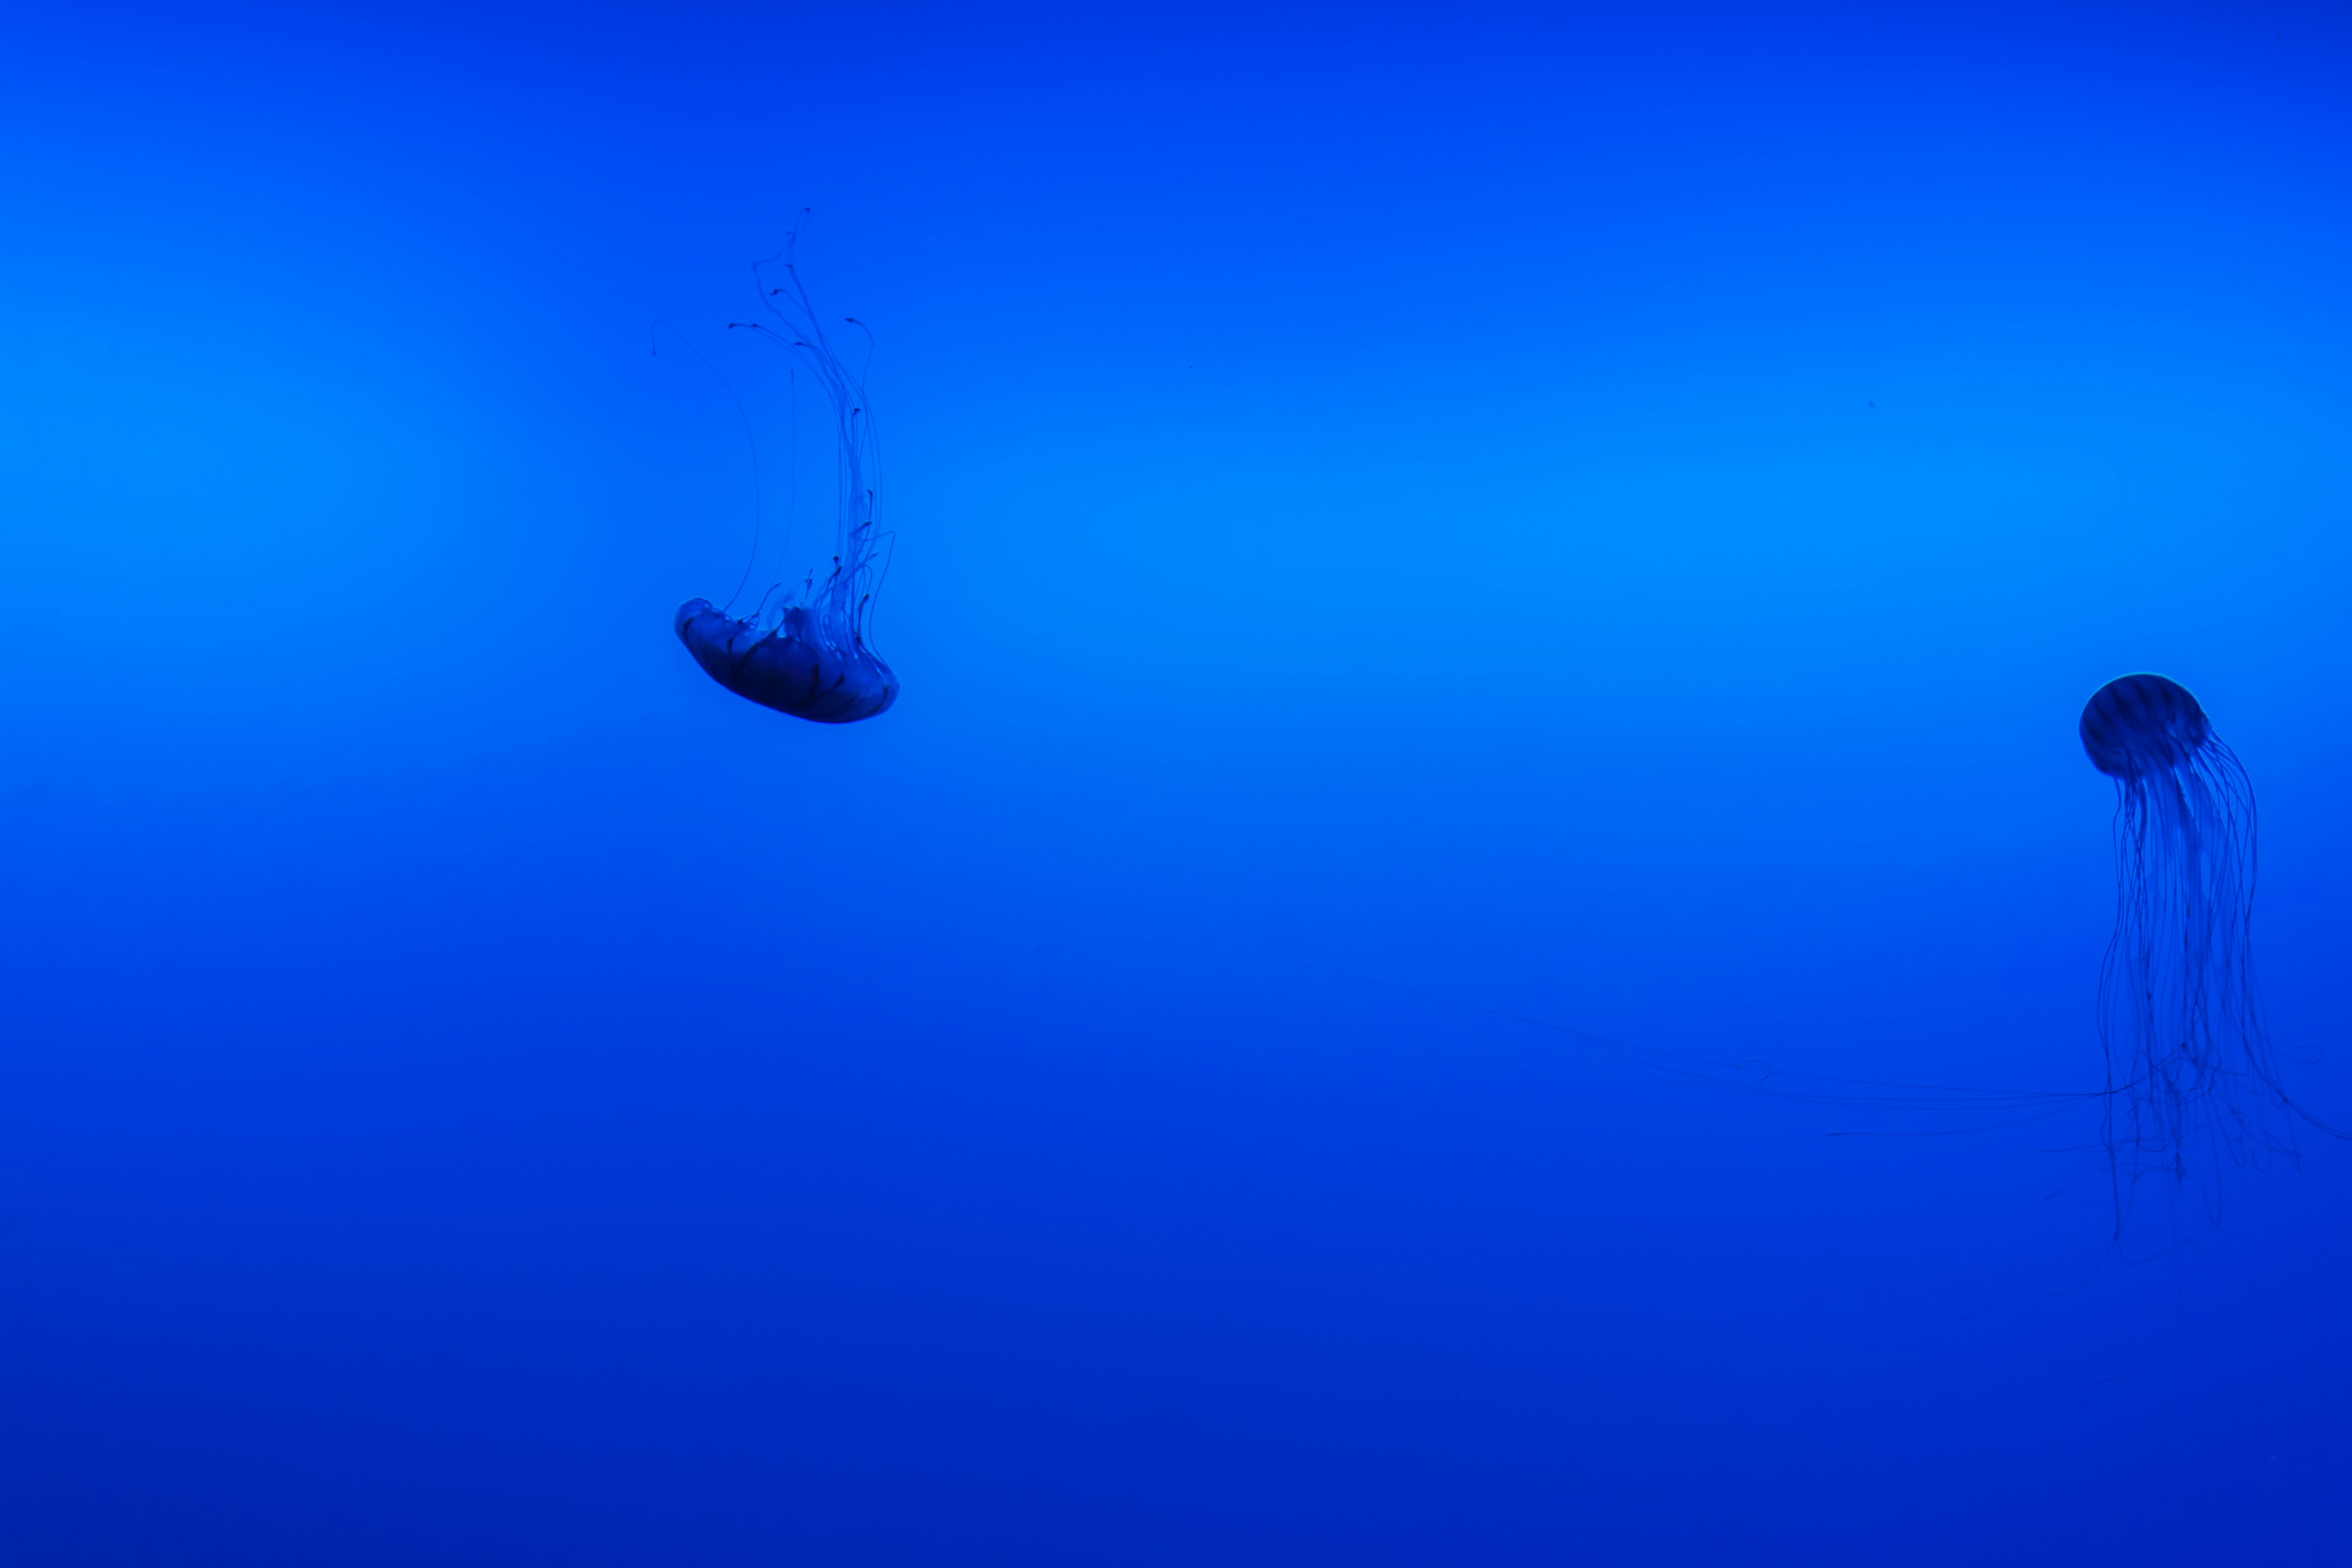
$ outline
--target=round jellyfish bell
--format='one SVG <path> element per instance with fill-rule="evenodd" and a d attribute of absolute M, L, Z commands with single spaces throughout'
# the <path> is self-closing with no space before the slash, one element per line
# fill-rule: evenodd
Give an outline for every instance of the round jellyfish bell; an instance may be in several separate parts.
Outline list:
<path fill-rule="evenodd" d="M 843 723 L 871 718 L 889 709 L 898 695 L 899 679 L 866 641 L 871 601 L 884 566 L 881 549 L 888 538 L 875 531 L 877 462 L 874 431 L 861 379 L 837 356 L 800 278 L 793 259 L 800 226 L 795 224 L 782 255 L 755 266 L 762 308 L 772 320 L 728 324 L 790 352 L 824 390 L 835 426 L 838 508 L 832 563 L 821 581 L 814 572 L 794 590 L 772 588 L 750 617 L 738 618 L 702 597 L 686 601 L 674 616 L 674 631 L 701 668 L 730 691 L 779 711 L 820 722 Z M 772 280 L 766 269 L 780 259 L 782 272 Z"/>
<path fill-rule="evenodd" d="M 2080 736 L 2088 758 L 2118 787 L 2114 833 L 2118 879 L 2117 920 L 2103 966 L 2097 1022 L 2108 1068 L 2104 1134 L 2121 1227 L 2137 1179 L 2161 1173 L 2179 1182 L 2197 1174 L 2218 1217 L 2219 1160 L 2263 1166 L 2274 1155 L 2294 1160 L 2294 1121 L 2303 1115 L 2282 1086 L 2263 1021 L 2251 953 L 2251 913 L 2256 877 L 2255 802 L 2246 773 L 2190 691 L 2163 676 L 2137 672 L 2113 680 L 2093 695 L 2081 715 Z"/>
<path fill-rule="evenodd" d="M 803 605 L 786 605 L 774 630 L 762 632 L 751 621 L 733 618 L 700 597 L 683 604 L 675 616 L 675 632 L 703 669 L 725 688 L 752 701 L 785 713 L 821 722 L 848 722 L 875 716 L 891 706 L 898 684 L 888 665 L 865 648 L 854 633 L 845 647 L 826 639 L 818 611 Z"/>
<path fill-rule="evenodd" d="M 2186 689 L 2163 676 L 2144 673 L 2123 676 L 2098 689 L 2087 702 L 2080 721 L 2080 734 L 2087 754 L 2100 772 L 2120 780 L 2137 779 L 2191 763 L 2197 751 L 2211 739 L 2211 726 L 2200 705 Z M 2235 773 L 2242 785 L 2242 770 Z"/>

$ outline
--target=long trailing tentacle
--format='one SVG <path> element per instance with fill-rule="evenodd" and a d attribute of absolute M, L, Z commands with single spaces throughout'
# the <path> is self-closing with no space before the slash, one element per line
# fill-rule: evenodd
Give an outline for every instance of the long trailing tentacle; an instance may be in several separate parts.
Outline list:
<path fill-rule="evenodd" d="M 2252 916 L 2258 873 L 2256 802 L 2245 770 L 2226 744 L 2209 733 L 2177 762 L 2119 779 L 2115 838 L 2118 886 L 2116 923 L 2103 966 L 2098 1020 L 2112 1093 L 2103 1127 L 2114 1190 L 2118 1237 L 2127 1221 L 2135 1184 L 2147 1175 L 2199 1176 L 2209 1212 L 2218 1221 L 2221 1163 L 2261 1168 L 2276 1160 L 2299 1163 L 2298 1121 L 2337 1138 L 2346 1134 L 2305 1112 L 2285 1089 L 2263 1015 L 2252 959 Z"/>
<path fill-rule="evenodd" d="M 851 371 L 837 353 L 797 269 L 796 247 L 808 216 L 804 208 L 780 252 L 753 265 L 761 305 L 782 331 L 762 330 L 761 334 L 794 354 L 825 393 L 833 411 L 836 439 L 838 510 L 834 561 L 818 595 L 829 632 L 853 641 L 862 640 L 865 611 L 874 587 L 871 577 L 877 549 L 875 508 L 878 479 L 878 441 L 861 373 Z M 872 334 L 864 323 L 848 319 L 867 340 L 870 353 Z M 781 263 L 780 278 L 770 274 Z"/>

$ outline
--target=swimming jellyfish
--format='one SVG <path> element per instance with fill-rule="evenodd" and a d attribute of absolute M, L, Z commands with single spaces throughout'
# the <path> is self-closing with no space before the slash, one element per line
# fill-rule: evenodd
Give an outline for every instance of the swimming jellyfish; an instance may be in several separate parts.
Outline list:
<path fill-rule="evenodd" d="M 793 260 L 799 231 L 796 225 L 782 256 L 782 281 L 772 288 L 765 270 L 776 258 L 755 267 L 762 305 L 782 330 L 760 321 L 729 323 L 788 349 L 814 375 L 830 403 L 835 424 L 838 507 L 833 558 L 821 581 L 814 572 L 796 587 L 772 586 L 751 616 L 739 619 L 700 597 L 681 605 L 674 619 L 675 632 L 703 669 L 725 688 L 754 702 L 807 720 L 837 724 L 870 718 L 889 709 L 898 691 L 898 677 L 866 640 L 879 542 L 875 528 L 876 452 L 862 383 L 835 353 Z"/>
<path fill-rule="evenodd" d="M 2162 676 L 2142 673 L 2121 677 L 2095 692 L 2080 717 L 2080 737 L 2093 764 L 2117 783 L 2114 837 L 2120 887 L 2116 926 L 2104 963 L 2097 1017 L 2108 1070 L 2104 1132 L 2120 1230 L 2137 1179 L 2155 1173 L 2201 1177 L 2209 1210 L 2218 1218 L 2219 1160 L 2263 1167 L 2273 1156 L 2296 1157 L 2294 1121 L 2310 1119 L 2289 1097 L 2279 1079 L 2252 972 L 2249 927 L 2256 878 L 2255 802 L 2246 773 L 2189 690 Z"/>

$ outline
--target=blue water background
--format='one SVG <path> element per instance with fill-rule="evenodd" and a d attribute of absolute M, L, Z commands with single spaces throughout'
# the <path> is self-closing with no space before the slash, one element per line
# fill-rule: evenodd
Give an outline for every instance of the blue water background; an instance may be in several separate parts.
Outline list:
<path fill-rule="evenodd" d="M 2129 668 L 2186 681 L 2247 764 L 2263 811 L 2256 948 L 2291 1081 L 2348 1121 L 2352 720 L 2352 24 L 2325 5 L 1990 6 L 1917 6 L 977 12 L 914 7 L 128 9 L 16 23 L 0 62 L 0 1558 L 14 1565 L 2307 1562 L 2347 1552 L 2352 1149 L 2309 1137 L 2301 1172 L 2230 1173 L 2222 1225 L 2150 1261 L 2102 1260 L 2111 1212 L 2080 1107 L 2017 1127 L 1772 1098 L 1789 1072 L 2063 1090 L 2097 1087 L 2094 984 L 2111 915 L 2110 794 L 2074 739 L 2083 699 Z M 668 631 L 676 604 L 735 584 L 763 472 L 770 576 L 818 558 L 830 461 L 807 389 L 724 330 L 803 204 L 803 269 L 822 307 L 867 321 L 894 563 L 875 626 L 906 691 L 881 721 L 822 729 L 741 703 L 696 670 Z M 1495 1013 L 1749 1067 L 1727 1088 Z"/>

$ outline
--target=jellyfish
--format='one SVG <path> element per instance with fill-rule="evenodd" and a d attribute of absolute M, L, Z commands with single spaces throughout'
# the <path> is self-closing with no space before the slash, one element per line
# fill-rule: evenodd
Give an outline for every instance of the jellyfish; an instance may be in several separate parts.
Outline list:
<path fill-rule="evenodd" d="M 2119 889 L 2116 925 L 2103 964 L 2097 1021 L 2107 1068 L 2103 1133 L 2120 1234 L 2138 1179 L 2160 1174 L 2201 1184 L 2210 1217 L 2218 1221 L 2220 1162 L 2263 1168 L 2275 1159 L 2296 1163 L 2295 1122 L 2311 1121 L 2283 1087 L 2263 1016 L 2251 952 L 2251 913 L 2256 879 L 2255 800 L 2245 771 L 2188 689 L 2163 676 L 2138 672 L 2119 678 L 2095 692 L 2080 717 L 2080 737 L 2093 764 L 2116 782 L 2117 804 L 2113 830 Z"/>
<path fill-rule="evenodd" d="M 899 689 L 897 676 L 867 642 L 871 601 L 883 571 L 877 564 L 887 538 L 876 532 L 875 512 L 878 462 L 862 380 L 836 354 L 796 269 L 795 252 L 801 225 L 796 222 L 782 254 L 754 266 L 762 309 L 773 320 L 728 323 L 790 353 L 813 376 L 830 405 L 835 431 L 837 510 L 831 563 L 793 586 L 772 585 L 751 615 L 739 618 L 699 596 L 681 605 L 673 618 L 676 634 L 702 668 L 722 686 L 750 700 L 788 714 L 819 722 L 845 723 L 873 717 L 891 707 Z"/>

